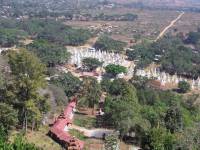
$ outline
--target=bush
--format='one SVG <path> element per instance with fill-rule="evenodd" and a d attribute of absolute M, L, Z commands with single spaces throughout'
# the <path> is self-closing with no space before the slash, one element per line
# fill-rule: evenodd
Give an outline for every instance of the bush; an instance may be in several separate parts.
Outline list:
<path fill-rule="evenodd" d="M 185 93 L 189 91 L 190 89 L 190 84 L 188 82 L 184 81 L 180 81 L 178 84 L 178 89 L 179 87 L 180 92 Z"/>
<path fill-rule="evenodd" d="M 89 58 L 85 58 L 81 61 L 83 62 L 83 67 L 88 71 L 92 71 L 101 66 L 103 63 L 98 60 L 99 59 L 93 58 L 91 58 L 87 57 Z"/>
<path fill-rule="evenodd" d="M 127 71 L 126 67 L 118 65 L 112 64 L 108 65 L 107 65 L 105 69 L 106 71 L 106 73 L 111 74 L 113 76 L 115 76 L 121 73 L 126 73 Z"/>
<path fill-rule="evenodd" d="M 103 51 L 114 52 L 122 52 L 124 48 L 126 45 L 126 43 L 124 42 L 115 40 L 107 36 L 102 36 L 102 38 L 101 36 L 95 44 L 94 47 L 97 49 L 99 49 Z"/>

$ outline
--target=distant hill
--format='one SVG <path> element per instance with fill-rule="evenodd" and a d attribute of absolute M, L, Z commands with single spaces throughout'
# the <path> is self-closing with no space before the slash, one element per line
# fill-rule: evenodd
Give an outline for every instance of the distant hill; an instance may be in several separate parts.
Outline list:
<path fill-rule="evenodd" d="M 174 8 L 176 7 L 181 8 L 192 7 L 196 8 L 200 8 L 200 0 L 108 0 L 111 2 L 122 4 L 128 4 L 132 3 L 133 4 L 141 5 L 149 7 L 167 7 Z"/>

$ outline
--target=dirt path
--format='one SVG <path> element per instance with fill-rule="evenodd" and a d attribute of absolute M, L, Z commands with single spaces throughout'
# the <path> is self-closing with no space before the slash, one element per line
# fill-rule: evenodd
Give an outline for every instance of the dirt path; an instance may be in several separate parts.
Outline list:
<path fill-rule="evenodd" d="M 79 131 L 83 133 L 86 137 L 93 138 L 103 138 L 103 136 L 108 134 L 113 133 L 113 130 L 104 129 L 104 128 L 91 129 L 87 129 L 83 127 L 75 126 L 77 125 L 74 125 L 70 126 L 70 129 L 74 129 Z"/>
<path fill-rule="evenodd" d="M 181 20 L 181 17 L 186 13 L 182 12 L 178 15 L 178 17 L 172 21 L 171 22 L 168 26 L 163 29 L 165 30 L 162 30 L 162 31 L 158 36 L 155 41 L 156 41 L 163 37 L 163 36 L 166 32 L 166 31 L 172 27 L 180 18 Z"/>

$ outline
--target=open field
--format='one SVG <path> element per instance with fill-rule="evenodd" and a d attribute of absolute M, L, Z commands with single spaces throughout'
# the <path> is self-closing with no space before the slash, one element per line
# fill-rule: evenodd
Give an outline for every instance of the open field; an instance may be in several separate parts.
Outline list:
<path fill-rule="evenodd" d="M 120 14 L 131 13 L 136 14 L 138 15 L 138 19 L 132 22 L 128 21 L 68 21 L 64 23 L 75 27 L 81 27 L 89 29 L 91 29 L 91 27 L 95 28 L 95 30 L 110 34 L 114 39 L 121 40 L 128 43 L 129 45 L 127 46 L 130 46 L 130 40 L 134 40 L 134 38 L 155 40 L 156 38 L 163 29 L 170 24 L 170 22 L 176 18 L 180 13 L 181 12 L 162 10 L 164 11 L 156 10 L 148 10 L 136 9 L 118 8 L 114 8 L 116 9 L 94 10 L 88 10 L 87 13 L 92 14 L 98 14 L 102 13 L 111 15 L 112 14 Z M 199 16 L 200 18 L 200 13 L 195 13 L 185 12 L 181 19 L 176 22 L 167 32 L 171 32 L 174 33 L 175 28 L 177 32 L 181 32 L 186 33 L 190 31 L 196 30 L 199 25 L 200 27 L 200 23 Z M 104 28 L 107 28 L 110 27 L 109 32 Z"/>
<path fill-rule="evenodd" d="M 186 12 L 179 21 L 178 20 L 172 29 L 171 27 L 171 32 L 174 29 L 178 29 L 177 33 L 178 32 L 189 33 L 187 32 L 192 31 L 198 30 L 197 29 L 199 26 L 200 28 L 200 13 L 190 13 Z"/>

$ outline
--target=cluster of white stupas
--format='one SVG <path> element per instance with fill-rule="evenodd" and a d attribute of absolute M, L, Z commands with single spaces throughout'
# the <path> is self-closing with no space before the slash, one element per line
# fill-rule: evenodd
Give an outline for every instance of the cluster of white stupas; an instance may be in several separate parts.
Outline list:
<path fill-rule="evenodd" d="M 0 46 L 0 55 L 3 51 L 7 51 L 11 48 L 1 48 Z"/>
<path fill-rule="evenodd" d="M 95 50 L 94 48 L 88 49 L 77 49 L 75 48 L 68 51 L 72 52 L 71 53 L 71 58 L 69 62 L 71 64 L 75 64 L 79 67 L 83 66 L 82 65 L 82 60 L 85 58 L 90 57 L 95 58 L 102 62 L 103 62 L 103 66 L 107 66 L 109 64 L 114 64 L 118 65 L 127 66 L 128 62 L 129 61 L 126 61 L 124 56 L 117 53 L 109 53 L 105 51 Z"/>
<path fill-rule="evenodd" d="M 133 63 L 131 63 L 125 59 L 125 56 L 117 53 L 111 53 L 104 51 L 97 50 L 93 48 L 89 48 L 81 49 L 73 48 L 69 50 L 71 53 L 71 58 L 69 62 L 71 64 L 75 64 L 79 67 L 83 66 L 82 65 L 82 60 L 85 58 L 90 57 L 95 58 L 102 62 L 103 62 L 103 67 L 107 66 L 109 64 L 115 64 L 127 67 L 127 71 L 128 71 L 126 75 L 130 77 L 132 77 L 135 71 L 137 76 L 141 76 L 146 77 L 150 79 L 152 78 L 157 80 L 160 81 L 162 86 L 164 86 L 167 84 L 176 85 L 181 81 L 186 81 L 189 83 L 190 83 L 192 89 L 200 89 L 200 78 L 199 78 L 196 80 L 190 80 L 177 75 L 171 75 L 167 73 L 163 72 L 162 73 L 159 69 L 155 68 L 147 70 L 139 69 L 135 70 L 135 64 Z M 97 80 L 101 80 L 102 77 L 101 76 L 97 77 L 100 78 Z"/>
<path fill-rule="evenodd" d="M 150 78 L 154 78 L 162 83 L 160 84 L 164 86 L 167 84 L 177 84 L 181 81 L 188 81 L 186 82 L 190 83 L 192 89 L 200 89 L 200 78 L 199 78 L 196 80 L 192 79 L 194 80 L 189 80 L 185 78 L 183 78 L 180 76 L 175 75 L 171 75 L 167 73 L 163 72 L 160 72 L 159 69 L 153 68 L 155 69 L 152 69 L 147 71 L 138 69 L 136 72 L 137 77 L 138 76 L 141 76 L 146 77 L 150 79 Z"/>

